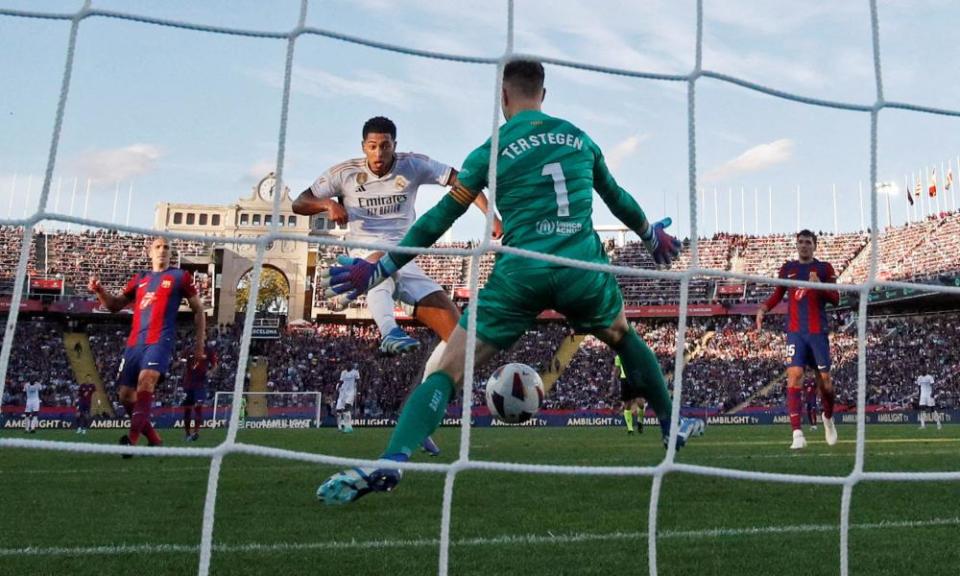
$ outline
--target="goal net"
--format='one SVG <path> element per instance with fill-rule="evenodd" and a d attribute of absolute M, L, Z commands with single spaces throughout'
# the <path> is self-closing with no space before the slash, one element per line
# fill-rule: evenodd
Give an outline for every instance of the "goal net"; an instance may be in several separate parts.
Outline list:
<path fill-rule="evenodd" d="M 322 393 L 317 391 L 297 392 L 255 392 L 245 391 L 242 395 L 243 401 L 240 406 L 243 421 L 241 427 L 248 429 L 269 428 L 303 428 L 312 426 L 319 428 L 322 424 Z M 229 423 L 233 409 L 237 405 L 233 402 L 234 392 L 217 391 L 214 396 L 212 415 L 215 427 L 225 426 Z"/>
<path fill-rule="evenodd" d="M 471 247 L 406 249 L 402 252 L 469 257 L 469 317 L 463 398 L 472 398 L 478 290 L 482 259 L 493 254 L 512 254 L 565 266 L 611 272 L 623 277 L 663 280 L 680 284 L 670 441 L 662 461 L 654 466 L 591 466 L 522 464 L 476 460 L 471 453 L 471 403 L 463 402 L 459 457 L 452 463 L 398 462 L 402 470 L 437 473 L 444 476 L 437 570 L 442 576 L 450 573 L 451 531 L 455 485 L 459 474 L 486 472 L 592 476 L 646 477 L 652 481 L 645 533 L 650 575 L 657 575 L 663 479 L 671 474 L 687 474 L 761 483 L 831 486 L 842 490 L 839 514 L 839 574 L 850 575 L 850 518 L 854 488 L 865 482 L 960 481 L 960 472 L 867 471 L 864 466 L 866 379 L 867 304 L 876 287 L 917 290 L 960 296 L 960 287 L 886 280 L 878 276 L 879 237 L 878 136 L 881 111 L 893 109 L 960 118 L 960 112 L 886 100 L 881 69 L 879 13 L 876 0 L 869 2 L 875 92 L 870 102 L 832 101 L 797 95 L 703 67 L 704 1 L 696 1 L 694 64 L 689 73 L 673 74 L 600 66 L 585 62 L 515 52 L 515 1 L 507 0 L 504 51 L 496 57 L 482 57 L 427 51 L 363 38 L 306 24 L 308 0 L 301 1 L 299 17 L 289 31 L 254 30 L 174 20 L 95 8 L 89 0 L 76 13 L 56 13 L 2 8 L 0 18 L 57 21 L 70 29 L 48 157 L 36 211 L 0 220 L 2 226 L 21 227 L 14 278 L 0 358 L 0 397 L 4 390 L 13 343 L 20 337 L 18 323 L 30 263 L 35 253 L 35 226 L 47 220 L 145 235 L 158 234 L 184 241 L 213 242 L 200 234 L 172 233 L 119 224 L 106 218 L 73 216 L 51 203 L 61 134 L 66 117 L 77 48 L 84 38 L 79 32 L 97 20 L 122 20 L 132 24 L 177 29 L 177 33 L 204 33 L 283 42 L 286 49 L 282 74 L 275 79 L 282 88 L 274 169 L 278 190 L 284 187 L 292 77 L 297 46 L 307 37 L 337 40 L 370 49 L 420 58 L 478 65 L 494 84 L 491 96 L 491 149 L 498 149 L 502 71 L 507 62 L 521 57 L 537 58 L 556 68 L 679 85 L 686 102 L 687 195 L 690 219 L 688 268 L 672 271 L 584 263 L 491 243 L 492 211 L 487 217 L 484 239 Z M 699 220 L 703 205 L 698 193 L 696 106 L 698 82 L 704 78 L 791 102 L 860 114 L 869 119 L 869 265 L 863 281 L 836 286 L 843 294 L 859 296 L 857 327 L 858 349 L 855 464 L 849 474 L 829 475 L 770 473 L 677 462 L 675 446 L 684 394 L 684 348 L 691 283 L 702 277 L 735 279 L 739 281 L 817 289 L 819 284 L 716 269 L 700 258 Z M 211 571 L 221 471 L 224 459 L 232 454 L 248 454 L 336 466 L 377 466 L 376 460 L 281 450 L 239 442 L 236 434 L 241 425 L 241 398 L 248 398 L 248 420 L 255 419 L 253 406 L 269 414 L 287 400 L 303 408 L 312 422 L 319 421 L 320 394 L 244 393 L 244 369 L 237 369 L 232 392 L 218 392 L 215 401 L 216 417 L 224 416 L 227 429 L 224 440 L 215 447 L 188 448 L 168 446 L 157 448 L 42 441 L 30 438 L 0 437 L 0 447 L 26 449 L 210 458 L 199 549 L 198 575 L 207 576 Z M 327 237 L 293 237 L 280 221 L 281 194 L 273 194 L 270 218 L 266 220 L 266 231 L 229 239 L 231 243 L 246 248 L 251 267 L 248 302 L 257 302 L 266 252 L 277 242 L 303 243 L 344 248 L 359 244 Z M 248 366 L 256 307 L 247 307 L 236 364 Z M 491 155 L 489 201 L 495 206 L 498 154 Z M 450 88 L 442 83 L 431 98 Z M 312 86 L 313 92 L 326 92 L 327 86 Z M 507 539 L 513 544 L 528 544 L 523 539 Z M 617 44 L 610 50 L 628 50 L 628 46 Z M 387 249 L 375 244 L 361 247 Z M 302 550 L 293 544 L 286 551 Z"/>

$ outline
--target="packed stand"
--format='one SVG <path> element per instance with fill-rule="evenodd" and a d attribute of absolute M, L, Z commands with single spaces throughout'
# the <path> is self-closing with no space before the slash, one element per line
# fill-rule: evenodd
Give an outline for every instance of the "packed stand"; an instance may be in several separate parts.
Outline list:
<path fill-rule="evenodd" d="M 437 340 L 425 327 L 409 330 L 423 344 L 418 352 L 400 357 L 381 357 L 378 352 L 379 334 L 372 324 L 322 324 L 305 331 L 284 333 L 279 341 L 253 341 L 250 355 L 268 358 L 268 391 L 321 391 L 327 410 L 335 400 L 340 371 L 356 362 L 362 375 L 358 387 L 358 417 L 395 416 L 412 386 L 421 380 L 423 364 Z M 752 316 L 691 319 L 686 332 L 683 405 L 728 410 L 749 399 L 754 406 L 783 406 L 785 339 L 773 316 L 761 333 L 752 328 Z M 909 407 L 916 399 L 916 377 L 928 372 L 937 380 L 934 389 L 939 406 L 950 409 L 960 406 L 960 351 L 951 338 L 960 331 L 960 313 L 940 313 L 935 315 L 870 319 L 867 333 L 868 402 L 895 409 Z M 44 384 L 42 399 L 45 406 L 71 406 L 77 386 L 63 343 L 63 328 L 56 322 L 23 320 L 18 329 L 7 374 L 4 404 L 23 405 L 23 385 L 36 380 Z M 590 409 L 612 408 L 618 403 L 612 351 L 595 338 L 587 336 L 545 400 L 545 408 Z M 541 324 L 525 334 L 511 350 L 498 354 L 487 366 L 475 372 L 475 405 L 483 405 L 482 388 L 491 371 L 508 362 L 524 362 L 544 373 L 559 370 L 553 359 L 564 339 L 572 336 L 568 326 L 560 322 Z M 831 350 L 838 406 L 855 406 L 858 358 L 855 316 L 832 319 Z M 116 382 L 129 324 L 91 324 L 86 328 L 97 367 L 116 408 Z M 233 390 L 238 366 L 241 325 L 211 328 L 209 338 L 217 350 L 220 364 L 209 376 L 209 392 Z M 668 379 L 672 380 L 677 330 L 676 319 L 634 322 L 635 329 L 655 352 Z M 183 399 L 182 380 L 187 352 L 192 346 L 192 327 L 186 322 L 180 329 L 177 351 L 167 376 L 157 388 L 157 406 L 177 406 Z M 271 400 L 272 405 L 311 403 L 301 397 Z M 766 396 L 757 392 L 768 387 Z"/>
<path fill-rule="evenodd" d="M 34 320 L 20 320 L 15 333 L 8 365 L 4 394 L 2 401 L 3 405 L 25 405 L 25 396 L 24 385 L 37 381 L 43 385 L 40 395 L 42 406 L 70 406 L 73 402 L 73 394 L 78 387 L 64 345 L 62 328 L 56 323 Z M 0 346 L 4 335 L 0 332 Z M 0 316 L 0 320 L 6 321 L 5 317 Z"/>
<path fill-rule="evenodd" d="M 915 259 L 919 248 L 930 238 L 935 242 L 934 246 L 956 243 L 956 238 L 951 239 L 943 237 L 936 231 L 949 219 L 957 219 L 957 214 L 948 218 L 932 217 L 919 222 L 900 227 L 889 228 L 879 235 L 879 246 L 877 278 L 883 280 L 905 279 L 909 277 L 905 267 L 905 261 Z M 867 246 L 851 264 L 849 268 L 841 277 L 842 281 L 852 283 L 863 283 L 869 274 L 871 249 Z"/>
<path fill-rule="evenodd" d="M 743 237 L 746 241 L 737 243 L 736 248 L 731 255 L 731 270 L 749 275 L 777 277 L 781 266 L 787 261 L 797 259 L 795 236 L 782 234 L 757 237 Z M 856 232 L 839 234 L 819 234 L 815 256 L 819 260 L 830 263 L 833 267 L 839 278 L 869 243 L 869 235 Z M 773 285 L 749 283 L 744 301 L 751 302 L 761 302 L 770 296 L 774 289 Z"/>
<path fill-rule="evenodd" d="M 134 273 L 151 269 L 151 263 L 147 251 L 148 236 L 123 234 L 113 230 L 97 229 L 80 232 L 47 232 L 47 253 L 45 275 L 62 275 L 68 290 L 84 293 L 90 276 L 96 273 L 105 289 L 119 294 Z M 177 267 L 180 256 L 210 257 L 213 249 L 209 243 L 176 239 L 172 241 L 171 263 Z M 212 283 L 208 281 L 203 284 L 207 293 L 201 293 L 201 299 L 212 303 Z"/>
<path fill-rule="evenodd" d="M 19 227 L 0 225 L 0 294 L 12 294 L 14 281 L 19 262 L 20 252 L 22 246 L 23 228 Z M 35 245 L 30 246 L 27 267 L 27 274 L 36 274 L 36 262 Z"/>

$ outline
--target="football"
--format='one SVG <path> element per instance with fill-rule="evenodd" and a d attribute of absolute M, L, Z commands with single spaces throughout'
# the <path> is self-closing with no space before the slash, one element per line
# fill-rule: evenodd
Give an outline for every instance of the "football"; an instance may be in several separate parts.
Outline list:
<path fill-rule="evenodd" d="M 524 364 L 516 363 L 503 365 L 491 375 L 486 384 L 486 403 L 492 415 L 496 418 L 506 423 L 515 424 L 527 421 L 537 412 L 541 405 L 544 395 L 542 382 L 537 372 L 532 368 Z"/>

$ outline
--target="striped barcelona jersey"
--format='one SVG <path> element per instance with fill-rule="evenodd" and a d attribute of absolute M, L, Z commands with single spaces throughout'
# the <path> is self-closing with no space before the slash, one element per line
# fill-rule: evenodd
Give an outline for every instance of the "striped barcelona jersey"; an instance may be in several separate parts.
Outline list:
<path fill-rule="evenodd" d="M 195 360 L 192 354 L 188 357 L 183 383 L 185 389 L 205 388 L 207 381 L 207 374 L 210 369 L 216 367 L 218 360 L 215 348 L 206 345 L 205 350 L 205 358 L 198 361 Z"/>
<path fill-rule="evenodd" d="M 131 279 L 123 290 L 123 295 L 134 300 L 134 310 L 132 327 L 127 342 L 127 347 L 155 344 L 162 340 L 173 343 L 176 333 L 176 315 L 182 299 L 195 296 L 197 291 L 190 273 L 176 268 L 169 268 L 161 272 L 140 272 Z"/>
<path fill-rule="evenodd" d="M 92 397 L 96 390 L 95 386 L 91 384 L 81 384 L 78 389 L 78 403 L 82 405 L 90 405 Z"/>
<path fill-rule="evenodd" d="M 829 332 L 825 304 L 830 303 L 836 306 L 839 302 L 839 292 L 835 290 L 820 290 L 797 287 L 778 286 L 765 304 L 769 311 L 786 295 L 788 302 L 788 319 L 786 331 L 790 333 L 819 334 Z M 836 284 L 836 274 L 831 264 L 814 259 L 807 264 L 795 260 L 786 262 L 780 269 L 778 277 L 782 279 L 810 280 L 814 272 L 821 283 Z"/>

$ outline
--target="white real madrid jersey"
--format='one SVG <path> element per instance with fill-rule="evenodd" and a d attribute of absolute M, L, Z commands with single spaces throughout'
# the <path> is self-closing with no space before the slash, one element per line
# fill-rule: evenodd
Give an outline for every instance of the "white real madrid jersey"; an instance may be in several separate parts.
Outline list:
<path fill-rule="evenodd" d="M 379 178 L 367 166 L 365 158 L 352 159 L 335 165 L 318 178 L 311 186 L 312 193 L 318 198 L 341 197 L 349 218 L 349 230 L 348 239 L 363 241 L 382 241 L 393 245 L 400 241 L 416 219 L 415 203 L 418 187 L 423 184 L 446 185 L 451 173 L 451 167 L 433 160 L 426 156 L 412 153 L 397 153 L 391 171 Z"/>
<path fill-rule="evenodd" d="M 340 376 L 341 384 L 339 388 L 341 394 L 347 395 L 351 395 L 355 394 L 357 381 L 358 381 L 360 376 L 358 370 L 352 369 L 354 370 L 342 370 Z"/>
<path fill-rule="evenodd" d="M 25 385 L 26 399 L 34 401 L 39 401 L 39 396 L 42 386 L 39 382 L 34 383 L 29 383 Z"/>
<path fill-rule="evenodd" d="M 917 377 L 916 383 L 920 388 L 921 394 L 927 395 L 927 396 L 931 395 L 934 383 L 934 379 L 932 375 L 928 374 Z"/>

